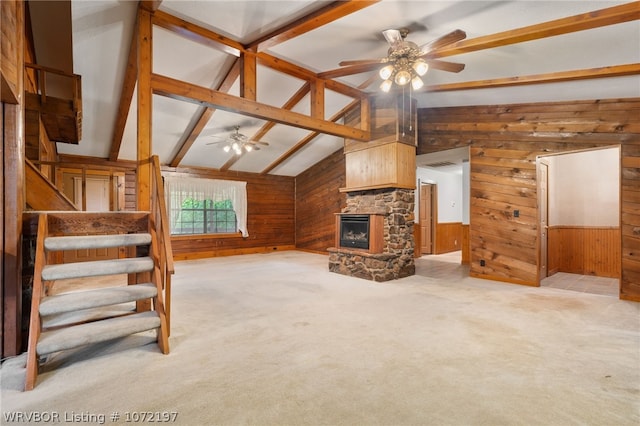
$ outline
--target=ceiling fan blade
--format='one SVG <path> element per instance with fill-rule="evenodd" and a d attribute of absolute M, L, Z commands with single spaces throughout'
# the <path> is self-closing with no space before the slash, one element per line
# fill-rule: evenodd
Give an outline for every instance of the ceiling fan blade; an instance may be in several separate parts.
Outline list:
<path fill-rule="evenodd" d="M 464 31 L 457 29 L 443 36 L 429 42 L 422 46 L 421 45 L 421 50 L 426 54 L 430 52 L 438 49 L 453 43 L 457 42 L 466 38 L 466 34 Z"/>
<path fill-rule="evenodd" d="M 396 29 L 389 29 L 381 32 L 387 41 L 391 46 L 395 46 L 397 43 L 402 41 L 402 37 L 400 31 Z"/>
<path fill-rule="evenodd" d="M 362 64 L 376 64 L 385 63 L 387 60 L 387 58 L 382 58 L 378 59 L 373 59 L 353 60 L 341 61 L 338 66 L 364 65 Z"/>
<path fill-rule="evenodd" d="M 451 62 L 439 60 L 426 60 L 430 68 L 437 69 L 450 72 L 457 73 L 461 71 L 465 68 L 465 64 Z"/>
<path fill-rule="evenodd" d="M 330 79 L 350 75 L 362 73 L 371 71 L 376 70 L 381 66 L 381 63 L 369 63 L 367 64 L 353 65 L 323 72 L 318 74 L 318 78 Z"/>

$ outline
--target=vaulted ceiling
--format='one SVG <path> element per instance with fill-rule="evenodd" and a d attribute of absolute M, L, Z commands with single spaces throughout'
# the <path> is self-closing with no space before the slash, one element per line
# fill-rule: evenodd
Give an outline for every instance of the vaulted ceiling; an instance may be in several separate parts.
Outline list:
<path fill-rule="evenodd" d="M 465 30 L 467 39 L 435 52 L 441 59 L 466 64 L 459 74 L 432 69 L 425 75 L 425 87 L 411 94 L 421 107 L 493 104 L 629 97 L 640 97 L 640 2 L 608 1 L 356 1 L 349 2 L 273 1 L 190 1 L 167 0 L 148 3 L 154 12 L 152 73 L 240 97 L 240 70 L 243 52 L 257 53 L 255 101 L 289 111 L 311 114 L 313 92 L 308 81 L 324 81 L 324 120 L 339 120 L 337 114 L 354 100 L 353 93 L 382 96 L 375 70 L 343 77 L 334 71 L 342 60 L 385 58 L 389 46 L 380 33 L 385 29 L 406 27 L 412 30 L 407 38 L 421 46 L 456 29 Z M 235 109 L 211 109 L 173 97 L 153 95 L 152 148 L 163 164 L 295 176 L 341 147 L 344 139 L 240 114 Z M 134 55 L 129 55 L 136 23 L 137 1 L 71 1 L 73 53 L 73 71 L 83 77 L 83 138 L 79 145 L 58 144 L 58 153 L 127 160 L 136 159 L 136 118 L 135 71 L 131 71 Z M 237 156 L 221 149 L 235 125 L 243 135 L 269 143 L 263 149 Z"/>

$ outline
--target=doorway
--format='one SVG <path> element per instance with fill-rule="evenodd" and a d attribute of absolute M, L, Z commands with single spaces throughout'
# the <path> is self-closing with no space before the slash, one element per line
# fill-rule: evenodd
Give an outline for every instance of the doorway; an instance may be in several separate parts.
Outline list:
<path fill-rule="evenodd" d="M 539 219 L 539 285 L 601 294 L 618 295 L 621 275 L 620 183 L 620 146 L 608 147 L 560 153 L 538 157 L 537 168 Z"/>
<path fill-rule="evenodd" d="M 79 210 L 86 211 L 118 211 L 124 209 L 124 200 L 125 178 L 124 173 L 108 171 L 75 169 L 59 169 L 63 192 L 72 200 Z M 68 263 L 101 260 L 115 259 L 121 256 L 120 248 L 110 248 L 108 249 L 86 249 L 71 251 L 65 251 L 63 255 L 63 262 Z"/>

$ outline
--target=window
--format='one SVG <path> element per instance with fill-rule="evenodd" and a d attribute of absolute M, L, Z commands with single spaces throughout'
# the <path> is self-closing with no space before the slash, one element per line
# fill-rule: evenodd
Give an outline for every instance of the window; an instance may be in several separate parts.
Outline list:
<path fill-rule="evenodd" d="M 231 181 L 195 178 L 173 177 L 165 177 L 165 191 L 172 235 L 207 234 L 217 234 L 241 232 L 244 238 L 248 236 L 246 228 L 246 182 Z"/>

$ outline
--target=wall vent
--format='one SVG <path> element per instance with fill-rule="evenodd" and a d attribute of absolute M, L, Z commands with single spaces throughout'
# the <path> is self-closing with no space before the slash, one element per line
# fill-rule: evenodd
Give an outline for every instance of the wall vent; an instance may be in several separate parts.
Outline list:
<path fill-rule="evenodd" d="M 440 167 L 451 166 L 455 165 L 455 163 L 448 161 L 439 161 L 441 162 L 437 162 L 425 164 L 422 166 L 427 167 L 437 168 Z"/>

